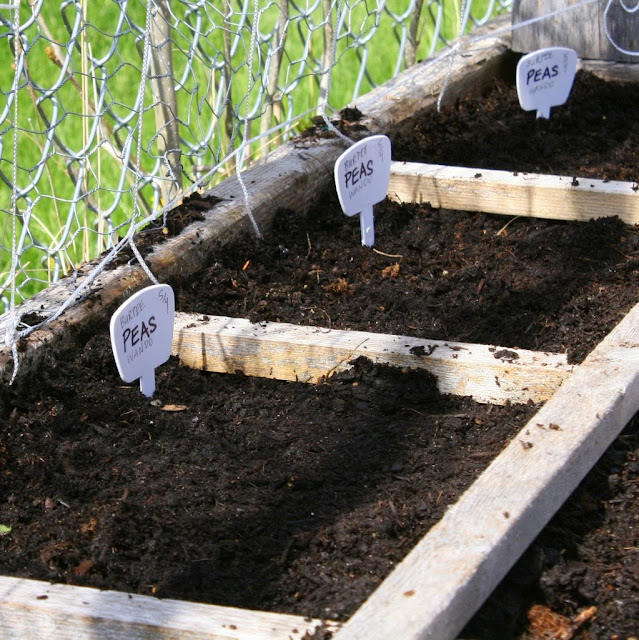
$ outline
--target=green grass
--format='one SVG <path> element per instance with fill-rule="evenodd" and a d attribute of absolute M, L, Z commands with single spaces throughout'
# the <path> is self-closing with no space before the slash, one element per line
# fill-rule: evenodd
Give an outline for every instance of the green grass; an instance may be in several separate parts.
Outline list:
<path fill-rule="evenodd" d="M 139 91 L 143 33 L 133 25 L 145 26 L 145 4 L 131 0 L 114 56 L 108 57 L 120 17 L 118 3 L 99 3 L 82 0 L 60 12 L 58 3 L 48 3 L 38 22 L 27 29 L 28 50 L 26 66 L 31 85 L 20 79 L 18 118 L 17 182 L 21 190 L 35 182 L 36 188 L 18 201 L 17 235 L 26 231 L 30 246 L 20 257 L 16 281 L 18 302 L 103 251 L 116 230 L 122 236 L 130 219 L 138 219 L 162 206 L 153 188 L 143 186 L 137 199 L 129 166 L 137 160 L 137 114 L 133 108 Z M 185 175 L 198 176 L 198 169 L 215 166 L 242 142 L 243 128 L 238 126 L 237 117 L 251 116 L 250 139 L 263 130 L 307 112 L 311 113 L 292 124 L 292 132 L 307 127 L 320 99 L 320 79 L 311 72 L 313 64 L 321 66 L 324 44 L 324 32 L 319 28 L 307 39 L 308 29 L 291 12 L 278 83 L 289 88 L 279 102 L 260 119 L 259 95 L 265 45 L 253 57 L 253 75 L 249 92 L 248 51 L 251 36 L 249 23 L 243 24 L 239 39 L 234 39 L 239 27 L 237 15 L 226 24 L 218 2 L 209 4 L 198 13 L 190 12 L 180 3 L 171 3 L 181 24 L 173 33 L 173 64 L 178 86 L 177 99 Z M 360 61 L 351 38 L 339 38 L 329 102 L 335 111 L 348 104 L 359 81 L 359 95 L 395 75 L 400 35 L 387 13 L 375 14 L 376 2 L 344 0 L 345 20 L 350 30 L 369 42 L 369 73 L 359 78 Z M 456 37 L 459 25 L 459 0 L 443 0 L 440 17 L 435 16 L 436 6 L 423 11 L 418 26 L 417 61 L 432 54 L 434 19 L 441 20 L 442 33 L 449 39 Z M 5 184 L 0 191 L 0 295 L 11 265 L 12 225 L 10 190 Z M 155 165 L 157 126 L 152 108 L 153 97 L 147 84 L 144 102 L 141 172 L 153 172 Z M 0 171 L 12 181 L 14 148 L 11 116 L 0 123 Z M 260 34 L 270 34 L 280 18 L 279 2 L 260 0 Z M 7 97 L 14 83 L 14 68 L 7 64 L 0 66 L 0 91 Z M 282 139 L 252 143 L 249 156 L 257 156 Z M 398 15 L 406 11 L 406 0 L 387 0 L 388 9 Z M 187 57 L 193 39 L 190 25 L 208 30 Z M 8 30 L 0 28 L 0 48 L 11 51 Z M 66 73 L 61 69 L 71 41 L 75 47 Z M 66 148 L 82 154 L 87 160 L 83 165 L 68 156 Z M 232 76 L 231 87 L 221 85 L 222 69 Z M 320 2 L 311 17 L 316 25 L 322 18 Z M 56 123 L 54 139 L 45 135 L 50 123 Z M 109 78 L 104 92 L 94 78 Z M 47 97 L 32 87 L 57 90 Z M 102 59 L 102 64 L 89 68 L 89 58 Z M 485 0 L 475 2 L 480 11 L 489 3 Z M 31 15 L 24 2 L 22 20 Z M 128 160 L 120 158 L 130 142 Z M 219 118 L 213 111 L 227 103 Z M 97 111 L 105 114 L 99 121 L 92 115 Z M 379 20 L 378 34 L 370 39 Z M 84 31 L 77 27 L 85 22 L 89 25 Z M 233 171 L 233 162 L 225 170 Z"/>

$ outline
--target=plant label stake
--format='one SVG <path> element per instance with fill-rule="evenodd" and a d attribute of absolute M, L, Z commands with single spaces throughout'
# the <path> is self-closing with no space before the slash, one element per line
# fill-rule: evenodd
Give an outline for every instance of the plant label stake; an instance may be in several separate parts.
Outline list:
<path fill-rule="evenodd" d="M 360 214 L 361 244 L 371 248 L 375 242 L 373 205 L 383 200 L 386 196 L 390 179 L 391 145 L 389 138 L 383 135 L 375 135 L 359 141 L 350 147 L 336 161 L 334 172 L 337 191 L 341 206 L 345 214 L 349 216 Z"/>
<path fill-rule="evenodd" d="M 128 383 L 140 378 L 140 390 L 146 397 L 152 397 L 155 391 L 155 368 L 167 361 L 171 354 L 174 324 L 175 306 L 174 292 L 169 285 L 153 285 L 138 292 L 121 305 L 111 318 L 110 327 L 111 342 L 116 363 L 121 378 Z"/>
<path fill-rule="evenodd" d="M 518 63 L 516 76 L 518 97 L 522 109 L 526 111 L 537 110 L 537 118 L 549 119 L 551 107 L 563 105 L 567 100 L 573 85 L 577 62 L 577 54 L 573 49 L 562 47 L 551 47 L 532 52 L 522 57 Z"/>

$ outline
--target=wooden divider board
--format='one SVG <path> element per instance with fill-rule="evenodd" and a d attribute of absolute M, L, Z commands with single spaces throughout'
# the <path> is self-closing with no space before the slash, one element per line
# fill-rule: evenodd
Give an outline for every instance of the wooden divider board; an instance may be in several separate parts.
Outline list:
<path fill-rule="evenodd" d="M 20 640 L 282 640 L 290 638 L 302 638 L 306 632 L 312 633 L 322 623 L 331 631 L 340 628 L 338 624 L 290 615 L 170 600 L 160 600 L 152 597 L 32 580 L 0 577 L 0 638 Z"/>
<path fill-rule="evenodd" d="M 609 61 L 593 60 L 578 60 L 578 68 L 592 73 L 606 81 L 620 82 L 624 83 L 633 82 L 639 82 L 639 64 L 633 63 L 626 63 Z"/>
<path fill-rule="evenodd" d="M 394 570 L 335 636 L 334 640 L 401 640 L 452 639 L 456 636 L 632 417 L 639 408 L 639 308 L 638 304 L 595 349 L 463 495 Z"/>
<path fill-rule="evenodd" d="M 468 396 L 479 402 L 498 404 L 546 401 L 573 370 L 565 355 L 480 345 L 420 339 L 402 336 L 299 326 L 285 323 L 264 322 L 255 324 L 246 319 L 177 313 L 173 342 L 173 354 L 190 367 L 221 373 L 241 373 L 246 375 L 301 382 L 316 383 L 350 367 L 350 363 L 359 356 L 364 356 L 375 362 L 408 368 L 425 368 L 437 377 L 439 390 L 443 393 Z"/>
<path fill-rule="evenodd" d="M 639 184 L 630 182 L 597 180 L 589 178 L 571 177 L 426 164 L 393 162 L 391 166 L 391 177 L 388 190 L 388 198 L 400 202 L 428 203 L 433 207 L 446 209 L 564 220 L 585 221 L 598 217 L 617 216 L 628 224 L 639 224 Z"/>

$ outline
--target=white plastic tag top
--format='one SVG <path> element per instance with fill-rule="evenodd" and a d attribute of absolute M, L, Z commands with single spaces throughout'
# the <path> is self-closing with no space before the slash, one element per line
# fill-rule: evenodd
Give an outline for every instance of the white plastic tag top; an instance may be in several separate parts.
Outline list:
<path fill-rule="evenodd" d="M 140 389 L 144 395 L 151 397 L 155 391 L 155 368 L 167 361 L 171 354 L 174 324 L 175 306 L 174 292 L 169 285 L 153 285 L 138 292 L 121 305 L 111 318 L 110 327 L 111 341 L 115 360 L 121 378 L 128 383 L 140 378 Z"/>
<path fill-rule="evenodd" d="M 373 205 L 385 199 L 390 179 L 391 153 L 391 144 L 389 138 L 383 135 L 375 135 L 359 141 L 347 149 L 336 161 L 334 172 L 337 191 L 341 206 L 345 214 L 349 216 L 360 214 L 361 238 L 363 246 L 374 246 L 374 228 Z"/>
<path fill-rule="evenodd" d="M 536 110 L 538 118 L 550 118 L 550 111 L 552 107 L 564 104 L 569 97 L 574 81 L 577 62 L 577 54 L 573 49 L 562 47 L 551 47 L 532 52 L 522 57 L 518 63 L 516 76 L 518 97 L 522 109 L 527 111 Z"/>

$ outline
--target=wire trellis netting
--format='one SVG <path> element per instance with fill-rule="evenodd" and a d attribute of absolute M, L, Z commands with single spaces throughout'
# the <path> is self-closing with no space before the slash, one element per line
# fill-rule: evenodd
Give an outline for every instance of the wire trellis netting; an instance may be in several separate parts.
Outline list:
<path fill-rule="evenodd" d="M 317 115 L 331 128 L 330 117 L 358 97 L 447 45 L 451 61 L 464 42 L 474 42 L 472 31 L 499 14 L 512 10 L 519 27 L 565 14 L 587 6 L 602 15 L 605 38 L 620 54 L 639 55 L 618 45 L 609 29 L 620 26 L 633 36 L 627 21 L 637 13 L 637 4 L 628 5 L 622 0 L 540 0 L 523 6 L 524 0 L 110 0 L 98 3 L 88 0 L 17 0 L 0 4 L 0 94 L 0 267 L 0 298 L 3 312 L 11 314 L 13 329 L 4 341 L 11 344 L 20 323 L 15 310 L 36 293 L 105 252 L 109 261 L 127 244 L 139 258 L 133 242 L 134 233 L 167 212 L 189 193 L 212 186 L 234 172 L 239 178 L 250 163 L 308 127 Z"/>
<path fill-rule="evenodd" d="M 107 2 L 30 0 L 0 5 L 0 49 L 5 64 L 0 66 L 0 179 L 3 185 L 0 195 L 0 292 L 5 312 L 104 251 L 115 248 L 145 224 L 173 206 L 184 193 L 217 182 L 309 125 L 311 116 L 331 114 L 362 94 L 507 8 L 509 0 L 484 0 L 459 4 L 456 0 L 172 0 L 111 0 Z"/>
<path fill-rule="evenodd" d="M 250 164 L 308 127 L 318 116 L 340 136 L 330 119 L 351 102 L 423 59 L 453 58 L 464 46 L 477 40 L 472 31 L 503 12 L 517 13 L 524 0 L 106 0 L 98 3 L 87 0 L 16 0 L 8 4 L 0 4 L 0 131 L 0 308 L 4 316 L 0 333 L 17 361 L 16 342 L 42 324 L 54 320 L 88 290 L 101 271 L 127 246 L 154 282 L 155 278 L 135 248 L 134 234 L 167 213 L 189 194 L 213 186 L 234 173 L 243 189 L 248 217 L 253 221 L 242 173 Z M 589 5 L 603 14 L 605 37 L 619 53 L 637 56 L 616 44 L 608 27 L 624 23 L 637 9 L 618 0 L 552 0 L 538 0 L 549 3 L 543 16 L 531 3 L 519 13 L 516 27 L 501 27 L 504 32 Z M 27 322 L 32 296 L 100 256 L 98 262 L 76 287 L 72 276 L 68 290 L 45 319 Z M 614 4 L 617 17 L 607 15 Z"/>

